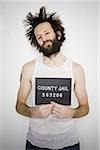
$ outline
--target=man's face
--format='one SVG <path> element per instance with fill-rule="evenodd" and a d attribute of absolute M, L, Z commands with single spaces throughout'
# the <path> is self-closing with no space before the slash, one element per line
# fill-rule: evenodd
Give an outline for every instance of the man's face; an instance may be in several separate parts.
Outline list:
<path fill-rule="evenodd" d="M 44 55 L 48 57 L 55 53 L 59 52 L 60 51 L 60 47 L 62 43 L 59 41 L 58 42 L 57 36 L 54 31 L 50 23 L 46 22 L 42 22 L 44 23 L 41 23 L 35 27 L 34 32 L 34 33 L 36 37 L 36 39 L 40 47 L 39 46 L 39 51 L 43 53 Z"/>

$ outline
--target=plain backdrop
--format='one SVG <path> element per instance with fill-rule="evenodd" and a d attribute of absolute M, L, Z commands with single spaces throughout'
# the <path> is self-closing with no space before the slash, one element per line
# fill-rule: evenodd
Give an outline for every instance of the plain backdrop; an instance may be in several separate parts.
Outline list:
<path fill-rule="evenodd" d="M 98 122 L 99 124 L 98 116 L 100 112 L 98 108 L 99 108 L 100 103 L 98 100 L 99 96 L 98 89 L 98 67 L 99 69 L 98 62 L 98 58 L 99 43 L 98 45 L 100 29 L 98 25 L 100 22 L 99 15 L 100 17 L 100 12 L 98 8 L 100 8 L 100 4 L 96 2 L 90 3 L 77 3 L 55 2 L 51 2 L 53 3 L 48 2 L 18 3 L 10 3 L 4 2 L 6 3 L 0 3 L 0 55 L 0 92 L 0 125 L 0 150 L 24 150 L 27 130 L 28 130 L 29 118 L 21 116 L 16 112 L 15 108 L 17 93 L 19 87 L 19 83 L 20 75 L 23 64 L 30 60 L 35 59 L 39 55 L 35 48 L 31 47 L 25 36 L 25 29 L 23 23 L 23 19 L 25 19 L 26 14 L 31 11 L 33 14 L 37 12 L 41 6 L 46 6 L 48 12 L 53 12 L 51 11 L 57 12 L 57 14 L 61 19 L 65 28 L 66 36 L 66 41 L 63 46 L 62 51 L 64 54 L 83 66 L 85 72 L 86 78 L 86 86 L 88 94 L 89 100 L 90 110 L 89 115 L 78 120 L 78 130 L 81 143 L 81 150 L 99 150 L 98 145 L 99 145 L 98 138 L 99 136 L 98 131 L 100 131 L 98 128 Z"/>

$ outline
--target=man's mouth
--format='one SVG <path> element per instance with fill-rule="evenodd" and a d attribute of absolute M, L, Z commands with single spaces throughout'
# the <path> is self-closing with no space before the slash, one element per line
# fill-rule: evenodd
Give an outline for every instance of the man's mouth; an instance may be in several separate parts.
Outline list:
<path fill-rule="evenodd" d="M 44 41 L 43 46 L 50 47 L 52 44 L 52 40 L 51 42 L 50 40 L 45 42 Z"/>

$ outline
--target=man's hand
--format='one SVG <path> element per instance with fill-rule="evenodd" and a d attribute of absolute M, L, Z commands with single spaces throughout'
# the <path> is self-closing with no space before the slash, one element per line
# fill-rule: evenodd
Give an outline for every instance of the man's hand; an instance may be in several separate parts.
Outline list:
<path fill-rule="evenodd" d="M 52 104 L 42 104 L 44 105 L 39 105 L 32 108 L 30 108 L 31 113 L 31 117 L 38 118 L 44 118 L 49 116 L 52 112 Z"/>
<path fill-rule="evenodd" d="M 68 107 L 69 106 L 62 105 L 52 101 L 51 103 L 53 107 L 52 108 L 52 113 L 54 117 L 61 118 L 73 118 L 74 114 L 74 110 Z"/>

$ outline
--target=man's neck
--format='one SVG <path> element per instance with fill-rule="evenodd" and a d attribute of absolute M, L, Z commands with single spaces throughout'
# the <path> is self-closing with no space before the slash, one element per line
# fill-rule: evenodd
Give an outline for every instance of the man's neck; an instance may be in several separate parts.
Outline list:
<path fill-rule="evenodd" d="M 52 67 L 56 66 L 54 67 L 59 66 L 60 66 L 65 62 L 66 58 L 60 51 L 59 53 L 51 55 L 50 57 L 43 56 L 43 60 L 44 64 L 48 66 Z"/>

